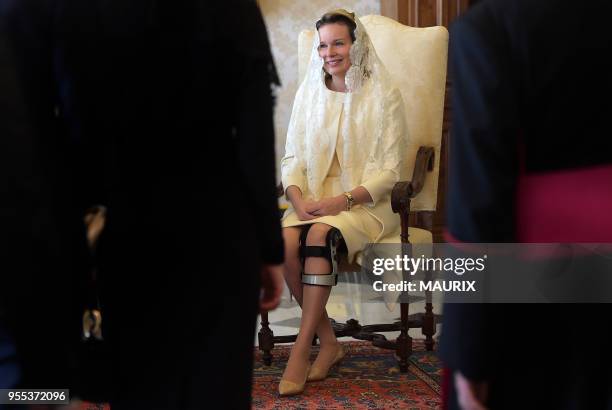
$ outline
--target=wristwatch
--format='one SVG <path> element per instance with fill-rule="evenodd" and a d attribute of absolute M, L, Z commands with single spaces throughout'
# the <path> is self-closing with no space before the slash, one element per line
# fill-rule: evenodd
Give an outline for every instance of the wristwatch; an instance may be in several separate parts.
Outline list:
<path fill-rule="evenodd" d="M 347 203 L 347 211 L 350 211 L 353 206 L 354 202 L 354 199 L 351 193 L 347 191 L 342 194 L 346 197 Z"/>

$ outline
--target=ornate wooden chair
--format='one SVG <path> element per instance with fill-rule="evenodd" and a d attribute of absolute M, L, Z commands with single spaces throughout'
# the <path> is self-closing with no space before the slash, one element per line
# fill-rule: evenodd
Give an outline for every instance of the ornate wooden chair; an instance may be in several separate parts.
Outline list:
<path fill-rule="evenodd" d="M 405 243 L 432 243 L 432 227 L 433 213 L 436 208 L 447 65 L 448 31 L 443 27 L 415 28 L 406 26 L 383 16 L 371 15 L 360 18 L 369 34 L 379 56 L 400 89 L 405 105 L 405 113 L 408 126 L 410 143 L 407 152 L 406 168 L 401 182 L 397 183 L 392 192 L 392 208 L 401 220 L 401 235 L 394 241 Z M 431 294 L 426 294 L 425 313 L 408 314 L 408 303 L 400 303 L 400 319 L 394 323 L 384 324 L 361 325 L 356 319 L 350 319 L 344 324 L 332 322 L 337 336 L 349 336 L 363 340 L 371 340 L 374 346 L 395 350 L 398 357 L 400 370 L 405 373 L 408 368 L 408 358 L 412 352 L 412 339 L 408 335 L 408 328 L 421 328 L 426 338 L 427 350 L 433 350 L 436 320 L 442 318 L 433 313 Z M 258 334 L 259 347 L 263 352 L 263 362 L 270 366 L 272 358 L 271 351 L 276 343 L 294 342 L 297 335 L 283 336 L 274 336 L 269 326 L 268 313 L 263 313 L 261 323 L 262 327 Z M 299 56 L 299 79 L 303 79 L 314 34 L 314 30 L 305 30 L 300 33 L 298 42 Z M 352 266 L 345 261 L 340 263 L 339 272 L 352 272 L 361 270 L 359 266 Z M 401 331 L 396 341 L 388 341 L 385 336 L 377 332 Z"/>

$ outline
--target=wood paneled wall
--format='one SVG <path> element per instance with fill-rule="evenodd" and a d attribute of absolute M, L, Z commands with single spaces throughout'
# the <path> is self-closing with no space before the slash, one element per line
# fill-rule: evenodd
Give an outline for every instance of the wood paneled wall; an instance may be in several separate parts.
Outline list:
<path fill-rule="evenodd" d="M 448 28 L 451 22 L 473 4 L 475 0 L 381 0 L 381 14 L 394 19 L 405 25 L 416 27 L 426 27 L 440 25 Z M 449 139 L 452 137 L 449 132 L 452 119 L 452 110 L 450 96 L 452 89 L 451 77 L 447 76 L 443 126 L 439 187 L 437 210 L 433 217 L 433 228 L 434 242 L 443 242 L 443 232 L 446 225 L 445 211 L 446 207 L 446 197 Z"/>
<path fill-rule="evenodd" d="M 394 19 L 406 25 L 417 27 L 425 27 L 439 25 L 448 27 L 451 21 L 465 11 L 473 1 L 467 0 L 381 0 L 381 14 Z"/>

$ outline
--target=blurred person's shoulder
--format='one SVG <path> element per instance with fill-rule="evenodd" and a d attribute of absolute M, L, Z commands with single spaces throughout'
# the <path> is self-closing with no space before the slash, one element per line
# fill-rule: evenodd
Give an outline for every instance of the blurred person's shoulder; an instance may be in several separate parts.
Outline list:
<path fill-rule="evenodd" d="M 470 26 L 476 28 L 496 28 L 497 30 L 514 31 L 518 29 L 521 31 L 532 24 L 550 23 L 550 19 L 546 16 L 550 16 L 552 11 L 562 12 L 565 7 L 576 3 L 563 0 L 541 0 L 537 1 L 529 0 L 479 0 L 464 13 L 451 23 L 451 29 L 455 26 L 460 27 Z"/>

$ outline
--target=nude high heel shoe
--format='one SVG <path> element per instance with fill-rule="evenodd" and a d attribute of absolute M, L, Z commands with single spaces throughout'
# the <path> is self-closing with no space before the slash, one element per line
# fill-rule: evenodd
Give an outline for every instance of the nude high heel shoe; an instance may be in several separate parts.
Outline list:
<path fill-rule="evenodd" d="M 296 383 L 288 380 L 281 379 L 279 383 L 278 390 L 280 396 L 290 396 L 300 394 L 304 391 L 307 377 L 310 371 L 311 366 L 309 364 L 306 369 L 306 374 L 304 378 L 304 381 L 300 383 Z"/>
<path fill-rule="evenodd" d="M 326 368 L 318 367 L 313 365 L 310 369 L 307 377 L 307 381 L 317 381 L 324 380 L 327 376 L 330 369 L 334 366 L 338 364 L 342 361 L 346 354 L 345 350 L 341 344 L 338 344 L 338 349 L 334 358 L 331 364 Z"/>

